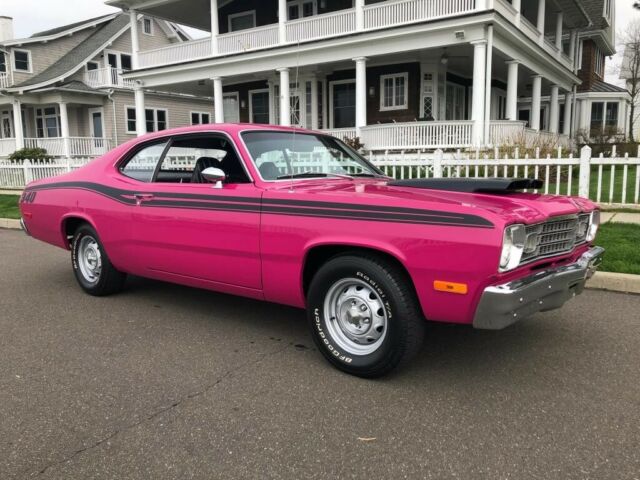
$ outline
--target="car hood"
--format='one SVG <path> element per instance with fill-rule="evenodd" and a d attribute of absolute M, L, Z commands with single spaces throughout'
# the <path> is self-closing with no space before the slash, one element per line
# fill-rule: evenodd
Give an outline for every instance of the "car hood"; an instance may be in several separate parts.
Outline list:
<path fill-rule="evenodd" d="M 388 181 L 327 179 L 289 183 L 280 182 L 268 190 L 294 192 L 305 196 L 310 200 L 360 204 L 445 211 L 455 213 L 475 214 L 486 218 L 494 223 L 522 223 L 529 224 L 541 222 L 550 217 L 574 214 L 595 209 L 597 205 L 584 198 L 520 192 L 494 193 L 470 193 L 390 185 Z"/>

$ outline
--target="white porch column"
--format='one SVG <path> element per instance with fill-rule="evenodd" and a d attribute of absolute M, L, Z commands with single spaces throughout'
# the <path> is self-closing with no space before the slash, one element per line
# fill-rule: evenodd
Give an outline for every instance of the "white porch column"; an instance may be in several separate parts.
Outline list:
<path fill-rule="evenodd" d="M 319 130 L 319 123 L 318 92 L 318 80 L 314 74 L 311 78 L 311 130 Z"/>
<path fill-rule="evenodd" d="M 291 126 L 291 111 L 290 88 L 290 77 L 288 68 L 284 68 L 277 70 L 280 74 L 280 125 L 285 126 Z"/>
<path fill-rule="evenodd" d="M 355 0 L 356 30 L 360 31 L 364 30 L 364 10 L 365 0 Z"/>
<path fill-rule="evenodd" d="M 130 26 L 132 49 L 132 65 L 133 69 L 139 68 L 139 42 L 138 23 L 137 19 L 138 15 L 137 11 L 131 9 L 129 13 L 130 17 Z"/>
<path fill-rule="evenodd" d="M 224 123 L 224 101 L 222 81 L 222 77 L 214 77 L 212 78 L 214 89 L 214 122 L 219 124 L 220 123 Z"/>
<path fill-rule="evenodd" d="M 210 7 L 211 29 L 211 47 L 212 55 L 217 55 L 219 51 L 218 50 L 219 20 L 218 17 L 218 0 L 210 0 Z"/>
<path fill-rule="evenodd" d="M 517 60 L 507 61 L 508 69 L 507 91 L 506 106 L 506 116 L 507 120 L 514 121 L 518 120 L 517 109 L 518 86 L 519 64 Z"/>
<path fill-rule="evenodd" d="M 521 0 L 512 0 L 512 6 L 516 11 L 516 25 L 519 25 L 521 20 Z"/>
<path fill-rule="evenodd" d="M 269 97 L 269 124 L 276 125 L 278 121 L 275 116 L 275 95 L 274 82 L 271 80 L 268 81 Z"/>
<path fill-rule="evenodd" d="M 472 136 L 473 146 L 479 147 L 482 145 L 484 130 L 484 118 L 486 77 L 486 52 L 487 40 L 479 40 L 470 43 L 474 46 L 473 94 L 472 103 L 472 109 L 471 116 L 474 123 Z"/>
<path fill-rule="evenodd" d="M 63 153 L 66 158 L 71 156 L 70 134 L 69 125 L 67 103 L 63 102 L 60 102 L 59 105 L 60 120 L 61 126 L 61 135 L 63 142 Z"/>
<path fill-rule="evenodd" d="M 136 84 L 134 88 L 135 105 L 136 117 L 136 132 L 139 137 L 147 133 L 146 128 L 145 100 L 144 90 L 140 84 Z"/>
<path fill-rule="evenodd" d="M 532 100 L 531 123 L 531 128 L 537 131 L 540 131 L 541 125 L 541 98 L 542 76 L 540 75 L 533 76 L 532 89 Z"/>
<path fill-rule="evenodd" d="M 353 59 L 356 64 L 356 129 L 359 137 L 361 135 L 359 130 L 367 125 L 367 78 L 366 67 L 367 57 L 359 57 Z"/>
<path fill-rule="evenodd" d="M 563 21 L 564 23 L 564 14 L 561 10 L 557 14 L 556 32 L 555 41 L 555 45 L 557 49 L 561 51 L 562 49 Z"/>
<path fill-rule="evenodd" d="M 565 95 L 565 104 L 564 117 L 563 134 L 569 136 L 571 135 L 572 107 L 573 96 L 571 91 L 567 91 Z"/>
<path fill-rule="evenodd" d="M 328 97 L 329 92 L 328 83 L 326 75 L 325 74 L 322 84 L 322 117 L 323 121 L 322 128 L 327 130 L 329 127 L 329 116 Z"/>
<path fill-rule="evenodd" d="M 540 33 L 540 43 L 542 44 L 544 43 L 545 27 L 546 4 L 546 0 L 538 0 L 538 9 L 537 24 L 537 28 Z"/>
<path fill-rule="evenodd" d="M 559 85 L 551 85 L 550 102 L 550 112 L 549 131 L 552 133 L 559 133 Z"/>
<path fill-rule="evenodd" d="M 569 56 L 572 61 L 575 68 L 576 62 L 576 55 L 577 33 L 577 29 L 572 29 L 570 35 L 570 49 Z"/>
<path fill-rule="evenodd" d="M 16 150 L 23 149 L 25 145 L 24 138 L 23 126 L 22 111 L 21 104 L 19 100 L 13 100 L 13 118 L 14 132 L 16 144 Z"/>
<path fill-rule="evenodd" d="M 279 41 L 281 44 L 286 43 L 286 22 L 288 17 L 287 0 L 278 0 L 278 11 L 279 33 Z"/>

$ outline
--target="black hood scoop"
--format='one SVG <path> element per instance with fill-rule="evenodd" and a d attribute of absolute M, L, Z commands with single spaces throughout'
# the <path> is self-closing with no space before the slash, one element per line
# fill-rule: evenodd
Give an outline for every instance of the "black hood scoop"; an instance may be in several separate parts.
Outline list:
<path fill-rule="evenodd" d="M 541 189 L 544 185 L 541 180 L 533 179 L 491 178 L 434 178 L 430 179 L 395 180 L 388 183 L 389 186 L 427 189 L 471 193 L 479 193 L 504 194 L 521 191 L 527 189 Z"/>

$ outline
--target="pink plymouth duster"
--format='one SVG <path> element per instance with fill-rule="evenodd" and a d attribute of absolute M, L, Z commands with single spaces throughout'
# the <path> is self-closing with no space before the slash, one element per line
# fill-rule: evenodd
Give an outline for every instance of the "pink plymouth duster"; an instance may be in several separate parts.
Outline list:
<path fill-rule="evenodd" d="M 307 309 L 312 337 L 323 354 L 335 366 L 353 375 L 379 377 L 411 358 L 421 347 L 426 320 L 464 324 L 483 329 L 500 329 L 538 312 L 556 309 L 581 291 L 601 260 L 604 249 L 592 246 L 599 224 L 599 211 L 590 200 L 522 192 L 540 187 L 540 181 L 527 179 L 456 179 L 392 180 L 338 139 L 320 133 L 283 127 L 244 125 L 203 125 L 156 133 L 131 141 L 72 173 L 31 183 L 20 198 L 23 230 L 35 238 L 71 251 L 73 271 L 81 287 L 91 295 L 108 295 L 122 290 L 128 273 Z"/>

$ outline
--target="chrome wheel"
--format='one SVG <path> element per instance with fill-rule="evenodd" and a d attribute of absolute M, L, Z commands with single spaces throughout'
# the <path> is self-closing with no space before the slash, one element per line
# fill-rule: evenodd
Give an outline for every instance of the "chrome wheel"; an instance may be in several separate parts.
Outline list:
<path fill-rule="evenodd" d="M 99 246 L 96 240 L 92 237 L 87 235 L 88 236 L 81 237 L 77 252 L 77 264 L 82 275 L 87 282 L 94 284 L 99 281 L 102 268 L 102 261 Z"/>
<path fill-rule="evenodd" d="M 331 336 L 338 346 L 347 352 L 354 355 L 367 355 L 376 351 L 382 344 L 386 336 L 388 321 L 384 303 L 376 291 L 368 284 L 361 280 L 353 278 L 347 278 L 334 283 L 327 292 L 324 302 L 324 314 L 327 321 L 326 326 Z"/>

